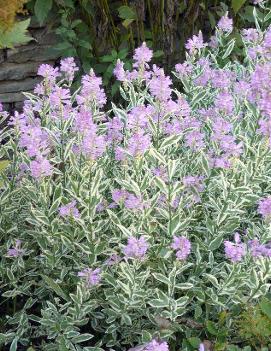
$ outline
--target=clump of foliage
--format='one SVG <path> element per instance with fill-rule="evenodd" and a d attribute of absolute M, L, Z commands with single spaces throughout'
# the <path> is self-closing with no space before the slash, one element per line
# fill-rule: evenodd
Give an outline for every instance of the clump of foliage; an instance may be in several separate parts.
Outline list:
<path fill-rule="evenodd" d="M 32 13 L 34 13 L 40 23 L 44 23 L 46 19 L 56 24 L 56 31 L 61 41 L 52 49 L 57 51 L 61 57 L 70 56 L 79 58 L 84 72 L 88 72 L 91 66 L 97 74 L 102 73 L 104 84 L 110 88 L 113 95 L 118 91 L 118 85 L 113 82 L 113 68 L 118 58 L 125 62 L 125 69 L 130 69 L 131 60 L 129 54 L 144 41 L 154 49 L 154 61 L 162 63 L 167 72 L 171 67 L 173 63 L 184 59 L 184 43 L 190 37 L 201 29 L 206 37 L 210 37 L 218 20 L 227 10 L 233 17 L 236 30 L 230 35 L 240 41 L 237 30 L 238 28 L 249 27 L 254 24 L 253 13 L 253 0 L 235 0 L 222 2 L 215 0 L 184 0 L 180 1 L 170 0 L 113 1 L 103 0 L 32 0 L 28 5 Z M 257 1 L 259 19 L 264 19 L 268 12 L 263 5 L 268 1 Z M 236 44 L 235 54 L 242 56 L 241 48 Z"/>
<path fill-rule="evenodd" d="M 11 0 L 7 1 L 5 0 L 0 0 L 0 49 L 7 48 L 11 48 L 15 45 L 19 45 L 27 43 L 31 38 L 26 34 L 30 21 L 29 19 L 22 21 L 17 21 L 16 18 L 17 14 L 25 14 L 26 12 L 24 8 L 25 3 L 29 0 Z"/>
<path fill-rule="evenodd" d="M 270 248 L 271 188 L 270 124 L 271 28 L 261 31 L 258 12 L 255 8 L 254 15 L 257 27 L 242 31 L 243 48 L 247 55 L 242 63 L 229 59 L 236 42 L 231 36 L 233 21 L 225 14 L 219 22 L 215 35 L 210 43 L 204 41 L 201 32 L 188 40 L 186 61 L 176 65 L 174 74 L 182 87 L 182 92 L 174 88 L 172 80 L 161 68 L 151 64 L 153 51 L 144 43 L 134 51 L 132 70 L 125 69 L 123 61 L 118 60 L 113 72 L 120 83 L 120 100 L 116 105 L 112 100 L 110 110 L 104 110 L 107 100 L 101 79 L 92 70 L 82 78 L 81 87 L 73 93 L 70 88 L 78 70 L 73 58 L 62 59 L 59 69 L 44 64 L 37 73 L 44 78 L 32 94 L 27 93 L 23 113 L 12 116 L 7 140 L 1 150 L 1 157 L 11 159 L 6 173 L 1 175 L 3 185 L 0 193 L 1 277 L 2 310 L 0 342 L 14 350 L 21 347 L 25 349 L 89 351 L 137 349 L 146 351 L 189 350 L 206 350 L 207 345 L 225 351 L 231 342 L 236 309 L 247 303 L 255 303 L 270 290 Z"/>
<path fill-rule="evenodd" d="M 248 340 L 249 343 L 256 348 L 258 347 L 270 345 L 271 329 L 271 302 L 268 298 L 263 298 L 260 303 L 255 306 L 251 305 L 246 307 L 245 311 L 241 314 L 239 321 L 238 319 L 239 334 L 244 340 Z"/>
<path fill-rule="evenodd" d="M 18 13 L 24 14 L 25 12 L 24 6 L 25 4 L 28 0 L 9 0 L 11 1 L 0 0 L 0 27 L 7 30 L 12 28 L 15 23 L 16 17 Z"/>

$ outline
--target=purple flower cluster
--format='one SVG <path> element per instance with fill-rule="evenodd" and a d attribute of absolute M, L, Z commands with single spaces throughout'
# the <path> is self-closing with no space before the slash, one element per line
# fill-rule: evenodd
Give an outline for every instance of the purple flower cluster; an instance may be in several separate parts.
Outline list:
<path fill-rule="evenodd" d="M 149 83 L 149 88 L 152 96 L 156 98 L 159 102 L 164 102 L 168 101 L 171 97 L 172 89 L 171 90 L 172 81 L 169 76 L 166 76 L 163 69 L 158 67 L 154 65 L 153 68 L 153 74 L 151 79 Z"/>
<path fill-rule="evenodd" d="M 222 16 L 217 25 L 219 29 L 220 29 L 225 32 L 231 32 L 233 29 L 233 21 L 232 19 L 228 17 L 228 13 L 227 13 L 223 16 Z"/>
<path fill-rule="evenodd" d="M 19 140 L 19 146 L 25 149 L 26 153 L 30 159 L 29 164 L 23 166 L 25 171 L 30 170 L 32 176 L 38 180 L 42 179 L 43 177 L 52 175 L 53 171 L 53 167 L 52 166 L 46 157 L 50 152 L 50 140 L 48 135 L 46 131 L 41 127 L 41 123 L 39 119 L 35 118 L 30 119 L 27 115 L 26 111 L 22 114 L 15 114 L 13 118 L 11 119 L 10 124 L 14 126 L 18 130 L 20 135 Z M 30 110 L 32 112 L 31 107 Z"/>
<path fill-rule="evenodd" d="M 135 50 L 134 56 L 133 57 L 134 63 L 134 67 L 137 68 L 143 68 L 148 67 L 147 63 L 151 61 L 153 55 L 153 51 L 147 47 L 146 43 L 144 41 L 143 44 Z"/>
<path fill-rule="evenodd" d="M 262 257 L 266 257 L 270 258 L 271 256 L 271 244 L 270 242 L 266 244 L 260 244 L 259 240 L 257 239 L 250 240 L 248 241 L 247 250 L 245 244 L 241 242 L 240 237 L 241 236 L 237 233 L 236 232 L 234 242 L 226 241 L 224 242 L 225 248 L 225 254 L 228 259 L 230 259 L 230 261 L 234 263 L 236 262 L 240 262 L 246 254 L 246 253 L 250 253 L 252 257 L 257 258 Z"/>
<path fill-rule="evenodd" d="M 69 89 L 62 88 L 56 85 L 55 85 L 49 95 L 49 101 L 52 108 L 58 110 L 63 104 L 65 105 L 69 105 L 70 103 L 70 98 L 71 98 Z"/>
<path fill-rule="evenodd" d="M 254 28 L 247 28 L 249 29 L 244 29 L 242 32 L 243 38 L 245 41 L 254 43 L 255 45 L 259 39 L 259 32 Z"/>
<path fill-rule="evenodd" d="M 98 269 L 85 268 L 85 269 L 79 272 L 78 271 L 78 276 L 84 279 L 87 287 L 89 288 L 93 286 L 95 286 L 99 284 L 101 280 L 101 274 L 100 276 L 101 270 L 102 269 L 96 268 Z"/>
<path fill-rule="evenodd" d="M 143 130 L 141 130 L 136 132 L 132 135 L 128 141 L 128 146 L 127 151 L 134 157 L 138 157 L 143 156 L 146 151 L 150 148 L 151 142 L 151 138 L 149 134 L 144 134 Z"/>
<path fill-rule="evenodd" d="M 37 156 L 35 160 L 31 161 L 30 164 L 29 168 L 31 172 L 32 177 L 37 179 L 38 180 L 42 179 L 43 177 L 50 176 L 52 175 L 53 171 L 52 165 L 50 163 L 47 159 L 41 156 Z"/>
<path fill-rule="evenodd" d="M 191 244 L 189 240 L 186 237 L 182 236 L 174 236 L 173 242 L 171 245 L 171 246 L 175 251 L 176 249 L 176 255 L 177 259 L 182 261 L 187 259 L 191 251 Z"/>
<path fill-rule="evenodd" d="M 15 246 L 9 249 L 8 248 L 7 255 L 9 257 L 18 257 L 23 255 L 24 253 L 24 249 L 21 248 L 21 244 L 22 244 L 21 240 L 17 239 L 16 241 L 15 239 Z"/>
<path fill-rule="evenodd" d="M 75 117 L 73 123 L 73 127 L 74 131 L 76 131 L 82 134 L 90 130 L 94 130 L 96 133 L 96 129 L 97 129 L 93 121 L 92 117 L 92 113 L 88 110 L 83 107 L 82 107 L 76 112 Z"/>
<path fill-rule="evenodd" d="M 189 49 L 189 53 L 193 55 L 194 54 L 198 52 L 200 50 L 206 47 L 207 45 L 203 40 L 202 32 L 200 31 L 198 34 L 198 36 L 194 35 L 193 36 L 193 37 L 188 40 L 185 46 L 188 51 Z"/>
<path fill-rule="evenodd" d="M 150 117 L 149 108 L 143 105 L 141 105 L 136 107 L 135 107 L 128 113 L 127 124 L 128 129 L 133 129 L 131 130 L 139 131 L 143 129 L 146 129 L 148 125 L 148 118 Z"/>
<path fill-rule="evenodd" d="M 122 81 L 128 80 L 127 79 L 127 75 L 124 69 L 124 63 L 120 60 L 118 59 L 115 67 L 113 71 L 114 74 L 117 80 Z"/>
<path fill-rule="evenodd" d="M 179 78 L 185 77 L 192 73 L 193 69 L 193 66 L 190 64 L 186 62 L 182 63 L 182 64 L 180 63 L 175 65 L 175 70 L 178 74 L 181 77 Z"/>
<path fill-rule="evenodd" d="M 153 52 L 150 48 L 149 49 L 144 41 L 141 46 L 135 49 L 135 52 L 133 58 L 134 62 L 133 64 L 134 70 L 130 71 L 124 69 L 124 64 L 121 60 L 117 60 L 116 66 L 113 71 L 114 74 L 117 79 L 125 84 L 128 82 L 132 82 L 136 80 L 140 80 L 143 79 L 143 81 L 149 79 L 151 74 L 149 71 L 149 65 L 148 63 L 152 60 Z"/>
<path fill-rule="evenodd" d="M 261 257 L 271 257 L 271 243 L 264 244 L 260 244 L 258 239 L 254 239 L 249 241 L 248 246 L 250 250 L 252 256 L 256 258 Z"/>
<path fill-rule="evenodd" d="M 185 188 L 185 192 L 189 194 L 192 194 L 192 199 L 193 203 L 197 203 L 200 202 L 200 198 L 199 193 L 203 192 L 204 188 L 204 184 L 203 183 L 204 177 L 202 176 L 185 176 L 183 179 L 183 183 Z"/>
<path fill-rule="evenodd" d="M 89 74 L 82 77 L 82 86 L 80 94 L 78 94 L 76 98 L 78 105 L 83 105 L 86 109 L 90 108 L 92 104 L 96 105 L 101 108 L 106 104 L 106 96 L 104 90 L 101 86 L 102 86 L 102 80 L 100 77 L 96 77 L 96 76 L 93 70 L 91 70 Z"/>
<path fill-rule="evenodd" d="M 225 114 L 226 115 L 231 115 L 234 109 L 234 101 L 232 96 L 228 91 L 224 90 L 224 91 L 219 92 L 215 100 L 215 106 L 220 112 Z"/>
<path fill-rule="evenodd" d="M 108 121 L 107 124 L 107 141 L 112 144 L 120 142 L 123 140 L 123 131 L 124 125 L 120 118 L 118 117 L 114 117 Z"/>
<path fill-rule="evenodd" d="M 128 242 L 126 246 L 124 247 L 123 252 L 126 257 L 127 258 L 131 258 L 144 259 L 144 258 L 149 247 L 149 245 L 144 237 L 142 236 L 138 239 L 132 236 L 133 237 L 128 238 Z"/>
<path fill-rule="evenodd" d="M 21 123 L 20 128 L 21 136 L 19 142 L 19 147 L 25 148 L 26 152 L 29 157 L 43 156 L 49 153 L 49 145 L 50 143 L 48 135 L 40 126 L 40 120 L 35 120 L 33 124 L 27 123 L 25 118 Z"/>
<path fill-rule="evenodd" d="M 262 215 L 265 219 L 271 219 L 271 196 L 267 196 L 269 197 L 264 198 L 259 201 L 258 208 L 258 213 Z"/>
<path fill-rule="evenodd" d="M 72 83 L 74 78 L 75 72 L 79 70 L 75 63 L 74 58 L 70 57 L 67 58 L 63 59 L 62 59 L 60 63 L 60 70 L 64 75 L 65 79 L 69 82 L 70 85 Z"/>
<path fill-rule="evenodd" d="M 147 344 L 147 345 L 144 349 L 144 351 L 169 351 L 169 347 L 167 343 L 168 342 L 158 341 L 154 339 L 155 340 L 153 340 Z"/>
<path fill-rule="evenodd" d="M 144 209 L 147 205 L 142 201 L 142 198 L 133 194 L 128 192 L 128 191 L 121 189 L 114 189 L 112 192 L 112 198 L 115 203 L 118 204 L 118 205 L 123 203 L 126 208 L 132 210 L 140 210 Z"/>
<path fill-rule="evenodd" d="M 224 241 L 225 250 L 225 254 L 228 259 L 232 262 L 234 263 L 236 262 L 240 262 L 244 256 L 245 256 L 246 252 L 245 244 L 241 242 L 239 234 L 236 233 L 235 236 L 235 241 L 233 242 L 228 241 Z"/>
<path fill-rule="evenodd" d="M 68 217 L 79 218 L 80 214 L 79 215 L 79 211 L 76 207 L 76 200 L 74 200 L 69 203 L 60 207 L 59 210 L 59 215 L 62 217 Z"/>
<path fill-rule="evenodd" d="M 97 159 L 102 156 L 106 149 L 106 143 L 105 136 L 101 135 L 97 135 L 96 130 L 96 125 L 95 128 L 87 130 L 83 138 L 81 147 L 82 153 L 88 160 L 93 161 Z"/>
<path fill-rule="evenodd" d="M 225 119 L 221 117 L 217 117 L 213 119 L 212 127 L 213 133 L 211 139 L 215 144 L 218 149 L 214 150 L 214 151 L 210 156 L 210 162 L 213 167 L 218 168 L 229 168 L 231 165 L 230 158 L 235 157 L 239 157 L 242 152 L 243 145 L 241 142 L 237 143 L 234 136 L 230 134 L 233 128 L 232 124 Z"/>
<path fill-rule="evenodd" d="M 42 64 L 39 68 L 37 74 L 45 78 L 46 81 L 54 84 L 56 80 L 56 78 L 60 75 L 59 70 L 58 68 L 55 68 L 48 64 Z"/>

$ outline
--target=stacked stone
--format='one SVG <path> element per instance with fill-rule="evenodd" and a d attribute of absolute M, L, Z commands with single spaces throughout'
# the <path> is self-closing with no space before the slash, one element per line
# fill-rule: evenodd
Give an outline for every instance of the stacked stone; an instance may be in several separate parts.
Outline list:
<path fill-rule="evenodd" d="M 25 98 L 22 92 L 31 92 L 40 79 L 37 75 L 37 70 L 40 64 L 45 63 L 54 64 L 59 55 L 53 50 L 53 46 L 57 43 L 57 38 L 52 29 L 48 26 L 41 27 L 32 20 L 29 28 L 29 32 L 33 39 L 28 44 L 16 47 L 12 49 L 6 49 L 0 50 L 0 101 L 6 110 L 21 109 L 23 102 Z"/>

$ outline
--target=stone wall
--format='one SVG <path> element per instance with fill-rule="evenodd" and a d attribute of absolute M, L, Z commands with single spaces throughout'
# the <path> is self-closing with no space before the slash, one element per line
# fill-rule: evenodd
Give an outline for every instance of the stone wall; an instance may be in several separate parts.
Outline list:
<path fill-rule="evenodd" d="M 33 38 L 28 44 L 11 49 L 0 50 L 0 102 L 4 105 L 5 109 L 11 111 L 15 109 L 21 109 L 24 98 L 23 91 L 31 92 L 40 79 L 37 75 L 37 68 L 43 63 L 47 63 L 54 64 L 58 58 L 57 52 L 52 50 L 53 45 L 57 43 L 57 39 L 53 31 L 49 26 L 41 27 L 32 21 L 29 28 L 29 32 Z"/>

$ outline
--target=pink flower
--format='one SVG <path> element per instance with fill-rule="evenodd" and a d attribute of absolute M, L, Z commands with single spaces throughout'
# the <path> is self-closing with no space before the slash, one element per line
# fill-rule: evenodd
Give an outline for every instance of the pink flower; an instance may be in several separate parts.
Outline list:
<path fill-rule="evenodd" d="M 101 275 L 100 277 L 101 269 L 98 268 L 94 270 L 90 268 L 85 268 L 85 269 L 79 272 L 78 271 L 78 276 L 85 279 L 86 284 L 88 288 L 99 284 L 101 280 Z"/>
<path fill-rule="evenodd" d="M 134 62 L 135 60 L 134 67 L 141 67 L 148 66 L 147 63 L 151 61 L 153 55 L 153 51 L 147 47 L 146 43 L 144 41 L 143 44 L 135 50 L 135 51 L 133 58 Z"/>
<path fill-rule="evenodd" d="M 90 104 L 96 104 L 101 108 L 105 105 L 106 101 L 106 96 L 104 90 L 101 86 L 102 86 L 102 80 L 100 77 L 96 77 L 96 76 L 93 70 L 91 70 L 89 74 L 90 75 L 84 75 L 82 78 L 82 86 L 80 94 L 77 95 L 76 99 L 78 104 L 81 105 L 85 105 L 86 107 Z"/>
<path fill-rule="evenodd" d="M 258 213 L 262 215 L 265 218 L 270 218 L 271 214 L 271 196 L 267 196 L 269 197 L 264 198 L 259 201 L 258 208 Z"/>
<path fill-rule="evenodd" d="M 34 160 L 30 162 L 30 167 L 31 175 L 35 178 L 39 180 L 44 177 L 47 176 L 51 176 L 53 172 L 53 170 L 52 166 L 48 160 L 47 159 L 40 156 Z"/>
<path fill-rule="evenodd" d="M 193 36 L 193 37 L 188 40 L 185 46 L 188 51 L 189 49 L 189 53 L 192 54 L 193 54 L 199 50 L 207 46 L 207 44 L 203 42 L 203 38 L 202 33 L 203 32 L 199 31 L 198 36 L 194 35 Z"/>
<path fill-rule="evenodd" d="M 76 207 L 76 200 L 74 200 L 69 203 L 65 205 L 60 207 L 59 209 L 59 213 L 61 217 L 70 217 L 79 218 L 80 215 L 78 209 Z"/>
<path fill-rule="evenodd" d="M 21 247 L 21 242 L 22 244 L 21 240 L 17 239 L 15 241 L 15 246 L 12 248 L 8 249 L 7 256 L 10 257 L 17 257 L 23 255 L 24 251 Z"/>
<path fill-rule="evenodd" d="M 113 71 L 114 74 L 117 80 L 121 81 L 125 81 L 127 78 L 126 71 L 125 73 L 124 67 L 124 63 L 118 59 L 115 67 Z"/>
<path fill-rule="evenodd" d="M 189 255 L 191 251 L 191 244 L 189 240 L 186 237 L 182 236 L 174 236 L 173 242 L 171 245 L 171 246 L 175 251 L 176 249 L 176 255 L 177 259 L 182 260 L 186 260 Z"/>
<path fill-rule="evenodd" d="M 79 70 L 79 69 L 76 65 L 73 57 L 67 57 L 69 58 L 62 59 L 60 63 L 60 70 L 63 74 L 64 73 L 65 78 L 67 79 L 69 83 L 73 83 L 71 82 L 73 81 L 75 72 Z"/>
<path fill-rule="evenodd" d="M 138 239 L 134 237 L 130 237 L 126 246 L 124 247 L 123 251 L 126 257 L 129 258 L 134 258 L 143 259 L 148 249 L 149 245 L 143 236 L 142 236 Z"/>
<path fill-rule="evenodd" d="M 228 17 L 228 13 L 225 14 L 225 15 L 221 17 L 218 23 L 218 28 L 225 32 L 231 32 L 233 29 L 233 21 L 232 19 Z"/>
<path fill-rule="evenodd" d="M 226 241 L 224 241 L 225 250 L 225 254 L 228 259 L 230 259 L 230 261 L 234 263 L 236 262 L 240 262 L 245 254 L 246 253 L 245 246 L 243 243 L 241 243 L 240 237 L 238 233 L 235 234 L 234 242 Z"/>

